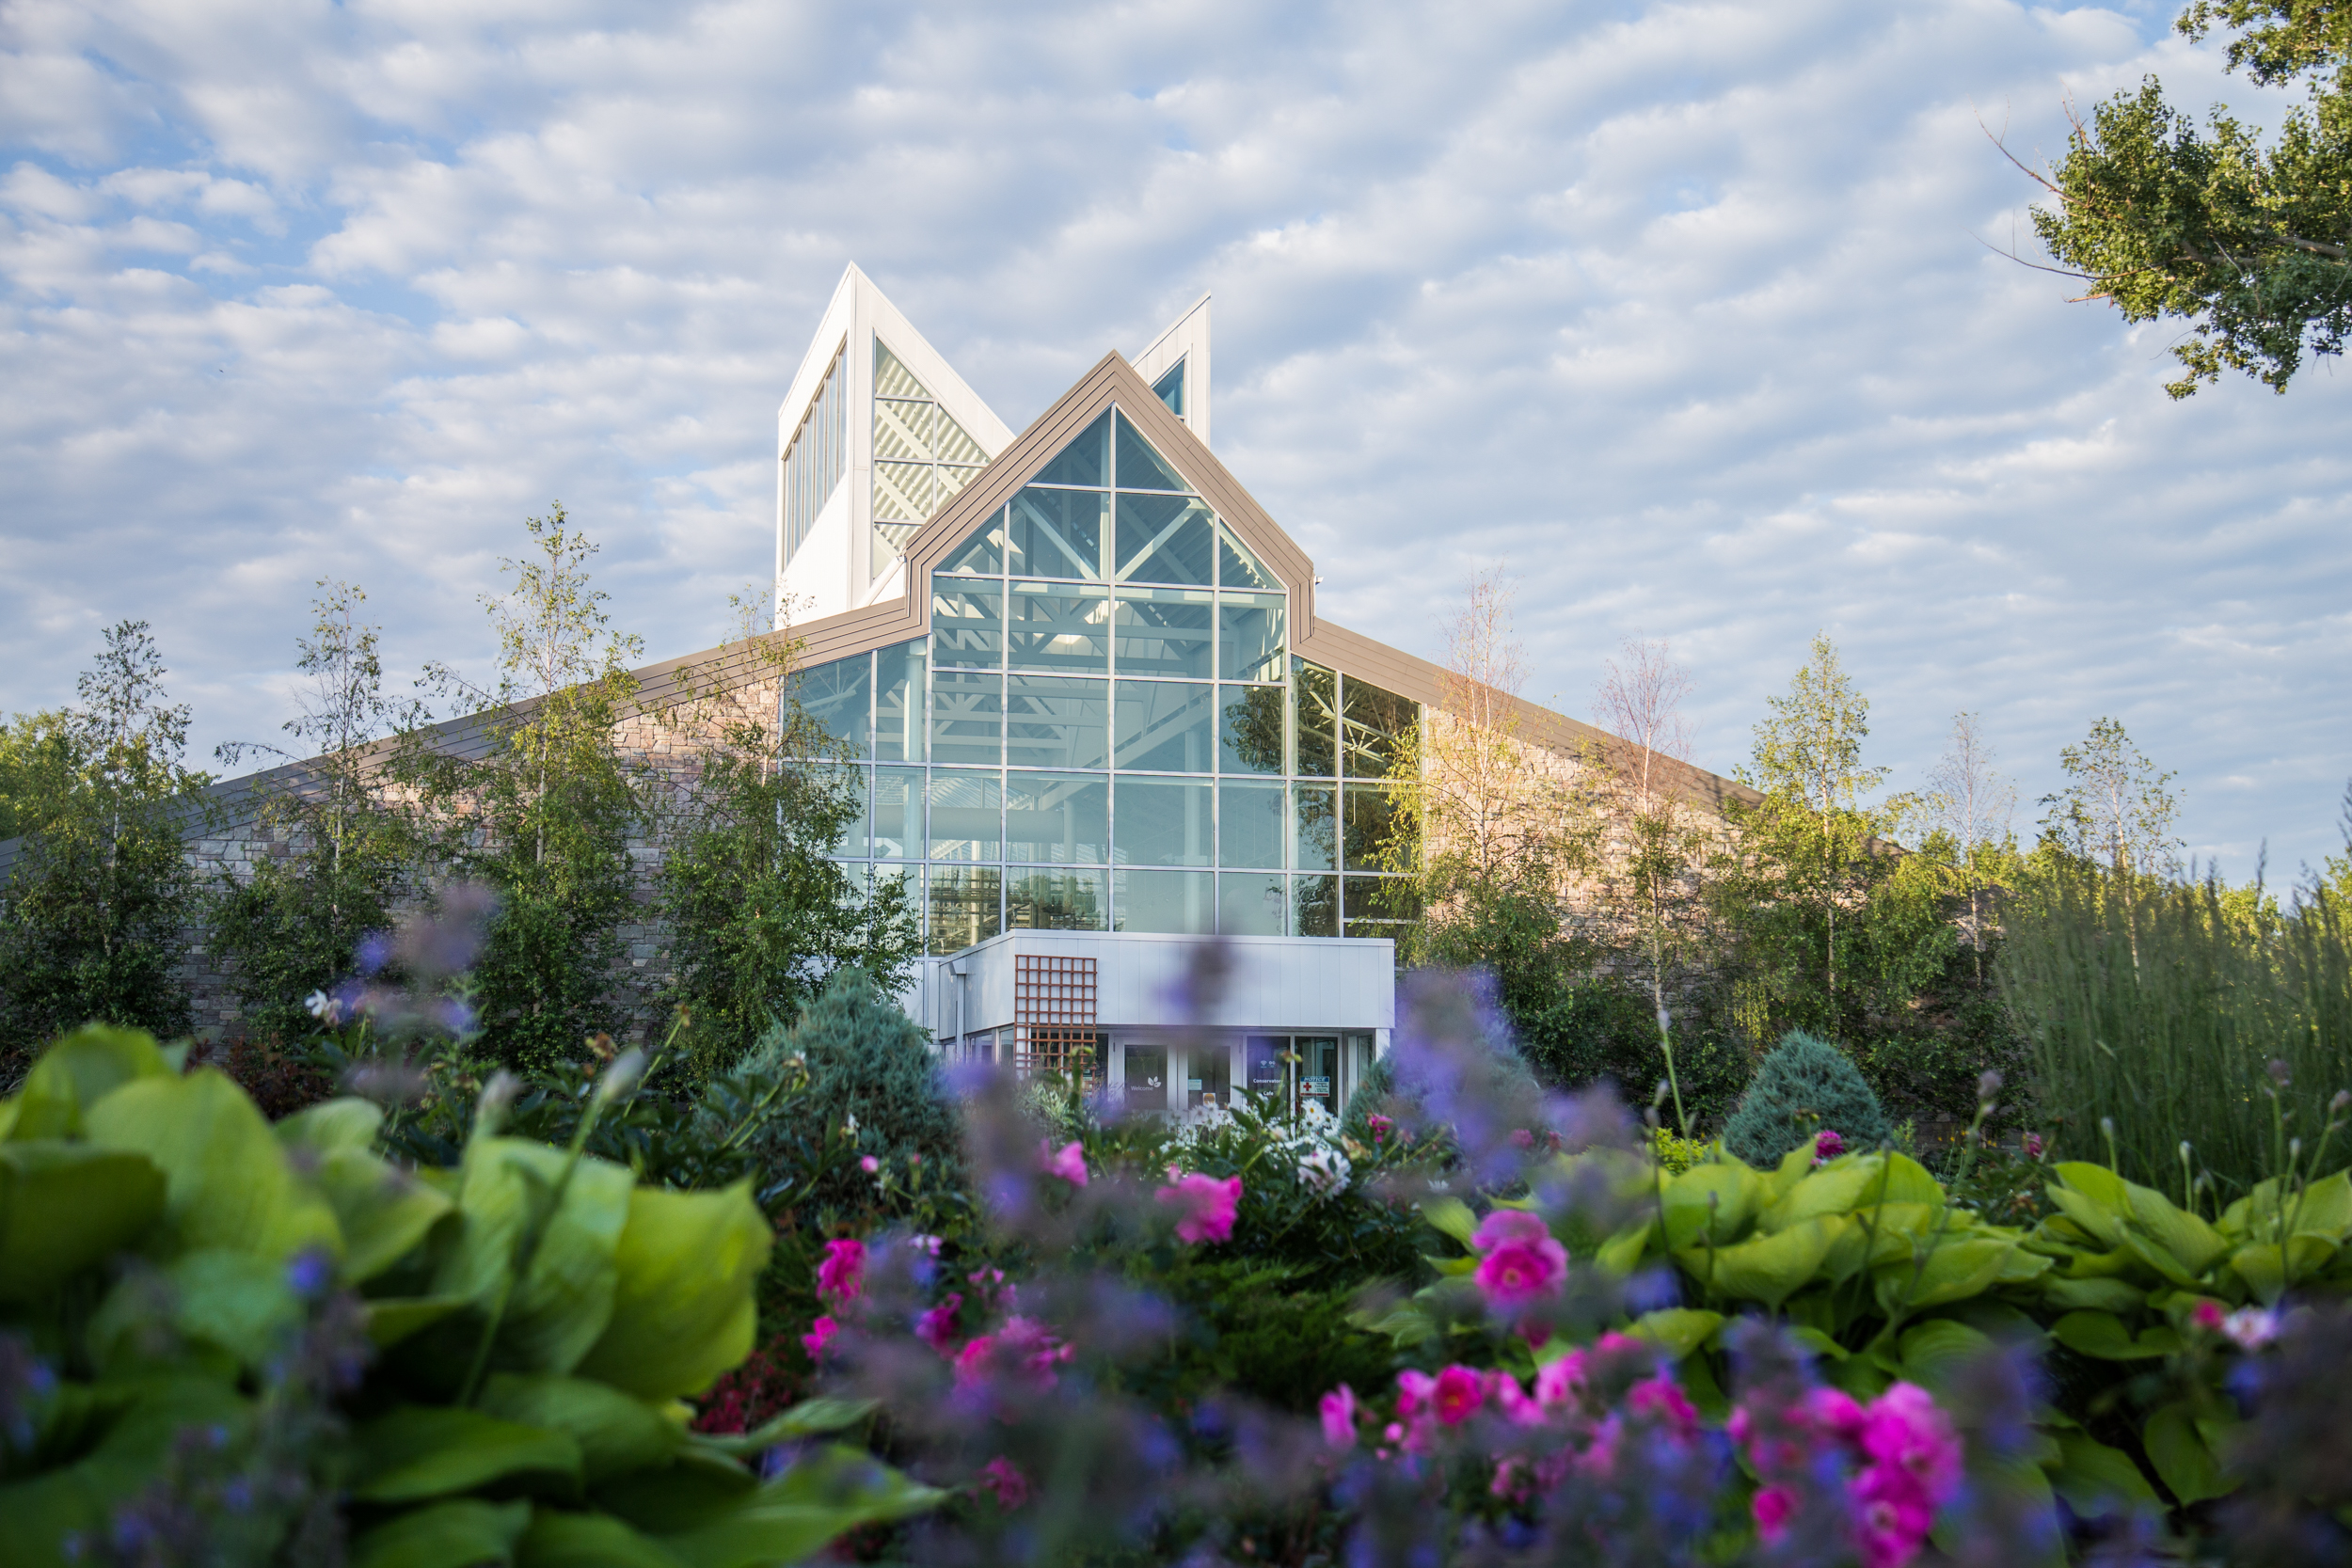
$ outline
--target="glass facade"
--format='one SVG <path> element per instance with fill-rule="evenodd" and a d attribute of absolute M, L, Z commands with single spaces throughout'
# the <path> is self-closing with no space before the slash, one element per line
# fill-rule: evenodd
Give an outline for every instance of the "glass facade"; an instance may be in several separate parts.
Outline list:
<path fill-rule="evenodd" d="M 926 519 L 982 469 L 989 458 L 977 442 L 939 405 L 933 396 L 877 337 L 874 341 L 873 504 L 868 562 L 869 580 L 879 580 L 906 542 Z"/>
<path fill-rule="evenodd" d="M 1288 654 L 1282 587 L 1120 414 L 1096 420 L 932 572 L 930 636 L 802 672 L 797 694 L 850 759 L 868 811 L 841 851 L 858 879 L 900 878 L 925 920 L 927 951 L 946 954 L 1011 928 L 1327 936 L 1391 935 L 1403 882 L 1382 871 L 1381 847 L 1392 811 L 1381 777 L 1413 704 Z"/>
<path fill-rule="evenodd" d="M 788 561 L 795 554 L 843 476 L 847 459 L 845 348 L 837 351 L 783 457 L 783 534 L 785 558 Z"/>

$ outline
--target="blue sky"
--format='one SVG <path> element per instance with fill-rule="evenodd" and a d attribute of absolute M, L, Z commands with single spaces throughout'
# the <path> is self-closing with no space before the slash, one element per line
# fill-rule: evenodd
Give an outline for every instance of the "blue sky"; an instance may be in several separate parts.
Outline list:
<path fill-rule="evenodd" d="M 725 595 L 770 569 L 774 407 L 844 263 L 862 264 L 1016 429 L 1109 347 L 1132 353 L 1204 288 L 1216 294 L 1217 449 L 1317 560 L 1331 617 L 1434 657 L 1448 607 L 1476 570 L 1514 571 L 1532 695 L 1587 717 L 1601 662 L 1626 636 L 1667 637 L 1693 670 L 1698 760 L 1729 771 L 1818 627 L 1830 631 L 1873 705 L 1870 757 L 1921 788 L 1958 709 L 1978 709 L 2032 817 L 2064 745 L 2110 714 L 2177 780 L 2189 848 L 2244 878 L 2266 840 L 2274 879 L 2341 847 L 2336 804 L 2352 767 L 2352 386 L 2324 362 L 2281 398 L 2244 381 L 2169 403 L 2171 328 L 2134 329 L 1991 247 L 2032 248 L 2027 185 L 1986 138 L 1979 117 L 2028 159 L 2063 147 L 2065 113 L 2157 73 L 2176 99 L 2274 119 L 2281 107 L 2168 31 L 2172 8 L 2030 8 L 1992 0 L 1773 0 L 1747 5 L 866 5 L 8 1 L 0 7 L 0 711 L 60 704 L 114 620 L 152 621 L 200 744 L 275 735 L 315 578 L 363 583 L 401 679 L 433 657 L 485 674 L 494 646 L 479 604 L 529 515 L 558 497 L 604 546 L 600 581 L 653 658 L 706 648 L 726 632 Z"/>

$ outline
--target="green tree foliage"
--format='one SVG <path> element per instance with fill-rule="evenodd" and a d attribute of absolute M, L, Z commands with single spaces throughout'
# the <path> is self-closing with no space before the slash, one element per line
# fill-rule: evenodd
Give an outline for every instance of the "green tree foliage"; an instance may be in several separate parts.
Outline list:
<path fill-rule="evenodd" d="M 2217 25 L 2233 33 L 2226 59 L 2262 87 L 2305 85 L 2308 101 L 2291 108 L 2272 143 L 2217 105 L 2201 130 L 2192 115 L 2169 104 L 2154 78 L 2095 107 L 2088 123 L 2077 121 L 2066 153 L 2040 182 L 2056 199 L 2034 214 L 2035 228 L 2054 259 L 2090 284 L 2085 297 L 2110 301 L 2129 323 L 2172 318 L 2188 324 L 2189 339 L 2172 349 L 2185 372 L 2166 388 L 2177 400 L 2235 369 L 2282 392 L 2308 356 L 2340 355 L 2352 322 L 2352 4 L 2345 0 L 2195 0 L 2175 24 L 2184 36 L 2201 40 Z"/>
<path fill-rule="evenodd" d="M 1754 1079 L 1725 1125 L 1724 1138 L 1726 1150 L 1752 1166 L 1769 1167 L 1820 1132 L 1836 1131 L 1849 1149 L 1870 1150 L 1892 1138 L 1892 1130 L 1876 1096 L 1851 1058 L 1829 1042 L 1800 1031 L 1791 1031 L 1760 1061 Z"/>
<path fill-rule="evenodd" d="M 1764 795 L 1760 803 L 1733 802 L 1726 815 L 1735 841 L 1713 891 L 1718 913 L 1731 929 L 1737 962 L 1758 997 L 1759 1022 L 1848 1037 L 1870 1032 L 1873 1022 L 1898 1011 L 1942 970 L 1956 942 L 1947 904 L 1956 845 L 1931 841 L 1924 853 L 1899 854 L 1892 835 L 1915 800 L 1869 800 L 1888 770 L 1863 762 L 1868 707 L 1824 633 L 1785 695 L 1770 699 L 1772 716 L 1756 727 L 1755 771 L 1742 777 Z"/>
<path fill-rule="evenodd" d="M 76 682 L 80 704 L 62 716 L 19 721 L 11 760 L 12 808 L 23 838 L 5 891 L 6 917 L 0 927 L 0 1050 L 20 1064 L 33 1046 L 90 1019 L 179 1034 L 187 1030 L 191 1007 L 185 985 L 177 978 L 196 883 L 183 853 L 182 829 L 208 779 L 183 765 L 188 709 L 167 703 L 166 669 L 145 622 L 124 622 L 106 631 L 99 660 Z"/>
<path fill-rule="evenodd" d="M 354 973 L 362 937 L 389 927 L 393 903 L 408 883 L 413 847 L 405 821 L 383 805 L 373 785 L 373 742 L 416 721 L 383 694 L 377 628 L 357 620 L 365 594 L 354 585 L 322 579 L 310 634 L 298 640 L 297 670 L 311 680 L 300 715 L 281 727 L 301 745 L 294 752 L 245 743 L 222 747 L 219 758 L 233 767 L 249 751 L 270 752 L 300 766 L 264 783 L 259 816 L 264 825 L 287 836 L 293 854 L 263 859 L 244 880 L 224 873 L 214 895 L 210 920 L 212 947 L 229 960 L 244 1022 L 252 1033 L 292 1041 L 308 1027 L 302 998 Z"/>
<path fill-rule="evenodd" d="M 745 1058 L 741 1070 L 759 1075 L 797 1057 L 809 1074 L 803 1113 L 822 1128 L 851 1127 L 860 1150 L 899 1167 L 912 1156 L 920 1157 L 934 1186 L 954 1182 L 962 1165 L 961 1119 L 944 1083 L 927 1034 L 903 1014 L 865 970 L 846 967 L 803 1008 L 794 1024 L 772 1026 Z M 853 1166 L 830 1176 L 812 1196 L 815 1203 L 852 1209 L 862 1203 L 872 1180 Z"/>
<path fill-rule="evenodd" d="M 691 770 L 669 794 L 660 825 L 663 853 L 656 905 L 669 930 L 670 974 L 663 998 L 692 1017 L 691 1054 L 706 1071 L 722 1068 L 774 1025 L 789 1024 L 844 967 L 865 970 L 890 994 L 901 988 L 920 947 L 919 930 L 902 884 L 893 879 L 871 889 L 854 885 L 832 853 L 864 811 L 862 798 L 831 764 L 838 748 L 796 695 L 795 643 L 785 635 L 754 636 L 750 627 L 704 672 L 682 673 L 688 698 L 663 717 L 666 724 L 695 736 Z M 772 684 L 745 680 L 746 672 L 764 673 Z"/>
<path fill-rule="evenodd" d="M 69 714 L 62 710 L 45 710 L 17 716 L 11 723 L 0 725 L 0 841 L 9 840 L 29 830 L 41 815 L 43 801 L 61 798 L 73 755 Z"/>
<path fill-rule="evenodd" d="M 515 580 L 511 594 L 484 601 L 501 638 L 499 678 L 492 689 L 471 686 L 443 665 L 428 666 L 427 679 L 472 711 L 486 744 L 480 751 L 442 749 L 421 728 L 405 731 L 390 771 L 419 791 L 434 857 L 445 872 L 492 886 L 500 901 L 474 979 L 487 1049 L 513 1063 L 549 1063 L 576 1056 L 589 1033 L 625 1022 L 633 1001 L 619 991 L 620 927 L 632 911 L 636 884 L 628 840 L 644 816 L 637 771 L 616 744 L 613 731 L 638 693 L 628 663 L 643 655 L 640 640 L 610 630 L 606 594 L 592 587 L 587 564 L 598 547 L 573 527 L 559 502 L 547 517 L 526 520 L 537 555 L 501 562 Z"/>
<path fill-rule="evenodd" d="M 1523 1004 L 1512 1016 L 1522 1053 L 1538 1076 L 1555 1085 L 1579 1088 L 1604 1082 L 1614 1083 L 1628 1101 L 1645 1104 L 1661 1080 L 1655 997 L 1647 989 L 1610 975 L 1585 977 Z M 1748 1083 L 1754 1060 L 1745 1045 L 1728 1037 L 1712 1007 L 1686 1006 L 1675 1020 L 1677 1073 L 1683 1104 L 1692 1127 L 1719 1126 Z"/>
<path fill-rule="evenodd" d="M 2046 810 L 2042 826 L 2051 845 L 2079 862 L 2102 865 L 2119 874 L 2163 875 L 2176 866 L 2179 842 L 2170 832 L 2178 808 L 2167 786 L 2176 774 L 2158 771 L 2132 741 L 2121 721 L 2103 717 L 2095 721 L 2084 743 L 2061 749 L 2060 764 L 2070 782 L 2062 790 L 2042 799 Z"/>

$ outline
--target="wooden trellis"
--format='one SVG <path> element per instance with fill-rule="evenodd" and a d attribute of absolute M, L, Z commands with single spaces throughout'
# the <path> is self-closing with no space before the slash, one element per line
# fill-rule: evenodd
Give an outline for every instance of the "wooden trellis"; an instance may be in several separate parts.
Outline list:
<path fill-rule="evenodd" d="M 1094 1086 L 1100 1067 L 1097 1031 L 1098 967 L 1096 958 L 1040 954 L 1015 954 L 1012 1064 L 1018 1072 L 1054 1071 L 1071 1075 L 1086 1089 Z"/>

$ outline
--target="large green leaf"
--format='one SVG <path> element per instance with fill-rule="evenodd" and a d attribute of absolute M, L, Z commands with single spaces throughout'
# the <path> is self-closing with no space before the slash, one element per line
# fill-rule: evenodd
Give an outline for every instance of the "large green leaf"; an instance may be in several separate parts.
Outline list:
<path fill-rule="evenodd" d="M 532 1519 L 531 1504 L 520 1500 L 499 1505 L 467 1497 L 406 1511 L 359 1534 L 351 1544 L 350 1568 L 482 1568 L 494 1564 L 501 1568 L 516 1561 L 516 1549 Z"/>
<path fill-rule="evenodd" d="M 691 1528 L 663 1536 L 662 1544 L 688 1568 L 752 1568 L 801 1560 L 850 1530 L 867 1524 L 903 1518 L 937 1507 L 948 1494 L 918 1484 L 859 1449 L 835 1445 L 806 1455 L 785 1475 Z"/>
<path fill-rule="evenodd" d="M 2141 1433 L 2144 1447 L 2163 1483 L 2185 1506 L 2225 1495 L 2235 1486 L 2225 1475 L 2197 1426 L 2191 1409 L 2184 1402 L 2172 1402 L 2153 1414 Z"/>
<path fill-rule="evenodd" d="M 821 1398 L 802 1402 L 750 1432 L 729 1435 L 691 1433 L 688 1441 L 700 1449 L 727 1456 L 745 1457 L 761 1453 L 783 1443 L 840 1432 L 869 1418 L 879 1406 L 879 1401 Z"/>
<path fill-rule="evenodd" d="M 355 1433 L 358 1467 L 353 1496 L 365 1502 L 396 1503 L 445 1497 L 509 1478 L 577 1485 L 581 1476 L 581 1449 L 571 1437 L 458 1407 L 403 1405 L 360 1424 Z"/>
<path fill-rule="evenodd" d="M 1874 1273 L 1874 1291 L 1883 1309 L 1891 1314 L 1903 1310 L 1915 1311 L 1979 1295 L 1996 1281 L 2017 1245 L 2012 1240 L 1991 1237 L 1965 1237 L 1935 1244 L 1922 1264 L 1910 1257 L 1879 1267 Z"/>
<path fill-rule="evenodd" d="M 96 1419 L 76 1436 L 69 1461 L 31 1477 L 0 1486 L 0 1568 L 61 1568 L 87 1561 L 87 1555 L 69 1558 L 64 1549 L 68 1534 L 93 1536 L 106 1528 L 115 1509 L 154 1483 L 175 1441 L 188 1429 L 240 1428 L 247 1410 L 228 1381 L 199 1375 L 182 1375 L 150 1381 L 94 1403 Z"/>
<path fill-rule="evenodd" d="M 163 1173 L 142 1154 L 97 1149 L 87 1145 L 48 1140 L 0 1144 L 0 1301 L 27 1301 L 45 1295 L 71 1276 L 138 1243 L 163 1212 L 166 1186 Z"/>
<path fill-rule="evenodd" d="M 2167 1324 L 2149 1326 L 2135 1338 L 2113 1313 L 2094 1310 L 2077 1310 L 2064 1314 L 2051 1328 L 2052 1336 L 2074 1351 L 2096 1358 L 2119 1361 L 2153 1358 L 2174 1354 L 2181 1348 L 2178 1334 Z"/>
<path fill-rule="evenodd" d="M 581 1371 L 647 1399 L 664 1400 L 698 1392 L 750 1354 L 757 1325 L 754 1287 L 768 1259 L 773 1238 L 770 1223 L 752 1200 L 748 1180 L 718 1192 L 682 1193 L 640 1187 L 628 1196 L 628 1222 L 615 1255 L 619 1282 L 608 1327 L 580 1366 Z"/>
<path fill-rule="evenodd" d="M 275 1132 L 288 1148 L 307 1148 L 320 1153 L 338 1148 L 370 1149 L 385 1117 L 381 1108 L 370 1101 L 344 1096 L 310 1106 L 275 1124 Z"/>
<path fill-rule="evenodd" d="M 1659 1346 L 1670 1358 L 1678 1361 L 1688 1356 L 1721 1327 L 1724 1320 L 1721 1313 L 1687 1308 L 1664 1308 L 1646 1313 L 1632 1324 L 1631 1333 Z"/>
<path fill-rule="evenodd" d="M 1995 1351 L 1994 1342 L 1982 1332 L 1950 1319 L 1937 1319 L 1914 1325 L 1903 1332 L 1898 1340 L 1901 1376 L 1933 1392 L 1942 1393 L 1954 1374 L 1978 1359 Z"/>
<path fill-rule="evenodd" d="M 684 1429 L 644 1402 L 599 1382 L 564 1376 L 500 1374 L 489 1379 L 478 1405 L 486 1415 L 570 1436 L 580 1447 L 584 1480 L 593 1484 L 628 1470 L 667 1463 L 685 1444 Z"/>
<path fill-rule="evenodd" d="M 2052 1489 L 2084 1518 L 2096 1518 L 2116 1511 L 2118 1506 L 2154 1505 L 2159 1502 L 2153 1487 L 2128 1455 L 2078 1431 L 2061 1431 L 2056 1434 L 2061 1462 L 2051 1476 Z"/>
<path fill-rule="evenodd" d="M 1710 1162 L 1692 1166 L 1664 1183 L 1663 1218 L 1667 1248 L 1678 1248 L 1706 1234 L 1721 1244 L 1739 1240 L 1765 1190 L 1764 1180 L 1746 1165 L 1734 1162 Z"/>
<path fill-rule="evenodd" d="M 1476 1214 L 1461 1199 L 1449 1196 L 1440 1196 L 1424 1200 L 1419 1205 L 1424 1220 L 1435 1228 L 1467 1247 L 1470 1245 L 1478 1225 Z"/>
<path fill-rule="evenodd" d="M 744 1501 L 759 1489 L 759 1480 L 734 1459 L 693 1444 L 681 1450 L 668 1465 L 627 1472 L 596 1488 L 593 1500 L 640 1530 L 664 1537 L 691 1529 Z"/>
<path fill-rule="evenodd" d="M 16 1116 L 8 1135 L 17 1140 L 74 1137 L 83 1132 L 87 1111 L 118 1086 L 143 1077 L 174 1077 L 174 1070 L 152 1037 L 144 1032 L 89 1023 L 52 1044 L 30 1072 L 16 1103 Z"/>
<path fill-rule="evenodd" d="M 518 1560 L 522 1568 L 683 1568 L 680 1560 L 653 1539 L 611 1514 L 566 1512 L 542 1508 L 534 1513 L 531 1527 L 523 1539 Z"/>
<path fill-rule="evenodd" d="M 447 1319 L 470 1305 L 464 1297 L 454 1295 L 376 1299 L 366 1301 L 367 1331 L 371 1341 L 380 1349 L 389 1348 Z"/>
<path fill-rule="evenodd" d="M 500 1327 L 497 1366 L 516 1370 L 570 1373 L 604 1332 L 612 1316 L 616 1280 L 614 1254 L 630 1212 L 631 1172 L 596 1159 L 581 1158 L 552 1215 L 540 1217 L 563 1175 L 565 1151 L 521 1140 L 476 1138 L 469 1145 L 463 1177 L 462 1228 L 437 1273 L 431 1294 L 460 1296 L 486 1307 L 504 1287 L 525 1227 L 539 1219 L 546 1230 L 527 1278 L 515 1285 Z"/>
<path fill-rule="evenodd" d="M 287 1282 L 286 1267 L 251 1253 L 227 1248 L 203 1248 L 183 1254 L 151 1274 L 133 1274 L 118 1282 L 91 1321 L 87 1338 L 103 1368 L 114 1370 L 133 1368 L 157 1351 L 171 1354 L 174 1339 L 186 1339 L 225 1352 L 247 1370 L 259 1370 L 278 1356 L 300 1327 L 305 1308 Z M 152 1343 L 157 1329 L 168 1330 L 162 1345 Z"/>
<path fill-rule="evenodd" d="M 165 1211 L 152 1251 L 167 1258 L 185 1250 L 218 1246 L 250 1251 L 278 1262 L 311 1247 L 340 1258 L 342 1241 L 332 1210 L 293 1169 L 266 1121 L 232 1080 L 208 1067 L 183 1078 L 145 1076 L 116 1088 L 86 1112 L 85 1122 L 91 1142 L 101 1148 L 145 1154 L 160 1167 L 166 1180 Z"/>
<path fill-rule="evenodd" d="M 1836 1241 L 1852 1221 L 1845 1216 L 1818 1216 L 1771 1235 L 1763 1235 L 1733 1246 L 1712 1249 L 1711 1259 L 1705 1248 L 1686 1247 L 1675 1256 L 1684 1271 L 1717 1294 L 1737 1301 L 1755 1301 L 1774 1308 L 1811 1279 Z"/>
<path fill-rule="evenodd" d="M 2283 1247 L 2274 1243 L 2243 1246 L 2230 1258 L 2230 1266 L 2265 1306 L 2275 1306 L 2291 1284 L 2308 1280 L 2337 1250 L 2335 1243 L 2325 1237 L 2297 1233 Z"/>
<path fill-rule="evenodd" d="M 2147 1291 L 2123 1280 L 2111 1277 L 2075 1278 L 2044 1278 L 2041 1287 L 2043 1299 L 2053 1307 L 2062 1311 L 2088 1309 L 2120 1314 L 2139 1310 L 2147 1301 Z"/>
<path fill-rule="evenodd" d="M 2200 1216 L 2179 1209 L 2153 1188 L 2126 1183 L 2132 1214 L 2138 1227 L 2193 1276 L 2200 1275 L 2228 1249 L 2228 1241 Z"/>
<path fill-rule="evenodd" d="M 311 1180 L 334 1211 L 345 1247 L 341 1276 L 353 1285 L 373 1279 L 407 1255 L 454 1206 L 441 1192 L 376 1156 L 365 1147 L 331 1146 L 319 1152 Z"/>

